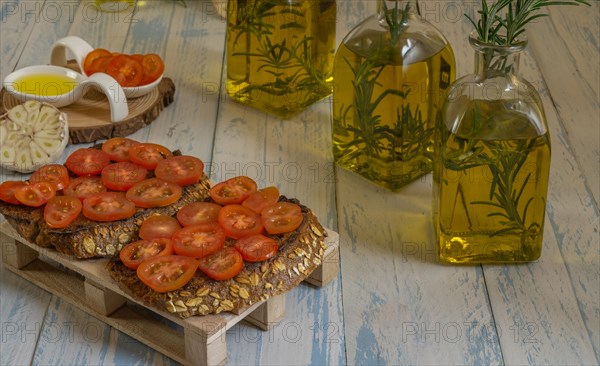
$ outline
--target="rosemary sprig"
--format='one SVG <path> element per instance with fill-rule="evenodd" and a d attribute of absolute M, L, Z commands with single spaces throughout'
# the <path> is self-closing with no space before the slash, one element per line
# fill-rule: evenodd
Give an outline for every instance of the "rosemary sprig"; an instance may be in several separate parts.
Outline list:
<path fill-rule="evenodd" d="M 590 6 L 589 0 L 570 0 L 564 1 L 542 0 L 496 0 L 489 6 L 486 0 L 481 0 L 481 10 L 477 11 L 480 17 L 476 22 L 470 15 L 464 14 L 473 25 L 478 34 L 480 40 L 486 43 L 491 43 L 499 45 L 510 45 L 514 43 L 518 36 L 525 32 L 527 24 L 538 18 L 548 16 L 548 13 L 539 13 L 542 9 L 550 6 L 565 5 L 573 5 L 577 6 L 581 4 Z"/>

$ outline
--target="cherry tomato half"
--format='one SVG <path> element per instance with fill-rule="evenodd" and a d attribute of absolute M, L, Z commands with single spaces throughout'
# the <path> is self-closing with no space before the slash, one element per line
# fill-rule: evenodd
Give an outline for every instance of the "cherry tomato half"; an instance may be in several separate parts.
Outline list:
<path fill-rule="evenodd" d="M 170 238 L 153 238 L 155 239 L 143 240 L 139 240 L 129 244 L 122 248 L 119 254 L 121 260 L 125 266 L 131 269 L 137 269 L 143 261 L 154 257 L 167 256 L 173 254 L 172 242 Z"/>
<path fill-rule="evenodd" d="M 276 255 L 278 248 L 277 242 L 273 239 L 260 234 L 242 238 L 236 241 L 234 247 L 241 253 L 244 260 L 250 262 L 257 262 L 266 260 Z"/>
<path fill-rule="evenodd" d="M 15 190 L 19 187 L 27 185 L 22 181 L 6 181 L 0 184 L 0 200 L 8 203 L 20 205 L 21 203 L 15 196 Z"/>
<path fill-rule="evenodd" d="M 126 199 L 125 194 L 121 192 L 104 192 L 86 198 L 83 202 L 83 212 L 84 216 L 91 220 L 106 222 L 107 221 L 114 221 L 128 218 L 132 216 L 136 211 L 134 203 Z"/>
<path fill-rule="evenodd" d="M 136 60 L 126 55 L 115 55 L 106 68 L 106 73 L 111 76 L 123 87 L 131 87 L 140 85 L 143 77 L 143 66 Z"/>
<path fill-rule="evenodd" d="M 48 202 L 51 198 L 55 196 L 56 192 L 53 185 L 47 182 L 37 182 L 28 184 L 15 188 L 14 194 L 16 199 L 25 205 L 33 207 L 39 207 L 43 205 Z"/>
<path fill-rule="evenodd" d="M 137 165 L 130 162 L 118 162 L 107 166 L 103 169 L 101 175 L 102 183 L 108 188 L 117 191 L 126 191 L 132 187 L 133 185 L 146 179 L 147 175 L 147 170 Z"/>
<path fill-rule="evenodd" d="M 276 186 L 270 186 L 251 193 L 242 203 L 242 205 L 249 208 L 258 213 L 259 213 L 265 208 L 278 202 L 280 193 Z"/>
<path fill-rule="evenodd" d="M 68 186 L 70 182 L 68 171 L 66 167 L 62 165 L 58 164 L 49 164 L 41 167 L 37 170 L 30 176 L 29 181 L 33 183 L 44 181 L 49 183 L 53 185 L 56 191 L 62 190 Z"/>
<path fill-rule="evenodd" d="M 171 238 L 174 233 L 181 228 L 181 226 L 178 221 L 174 218 L 170 216 L 160 214 L 151 216 L 145 220 L 140 227 L 139 235 L 142 239 L 167 238 Z"/>
<path fill-rule="evenodd" d="M 101 174 L 102 169 L 108 165 L 110 161 L 108 154 L 101 150 L 93 148 L 81 148 L 70 154 L 66 161 L 65 165 L 75 174 L 79 176 L 89 176 Z"/>
<path fill-rule="evenodd" d="M 172 239 L 175 253 L 196 258 L 201 258 L 211 254 L 223 248 L 226 239 L 224 230 L 216 223 L 207 223 L 187 226 L 174 233 Z"/>
<path fill-rule="evenodd" d="M 142 57 L 141 63 L 143 70 L 144 75 L 140 85 L 144 85 L 149 84 L 153 82 L 159 78 L 164 72 L 165 66 L 160 56 L 156 54 L 147 54 Z"/>
<path fill-rule="evenodd" d="M 140 182 L 131 187 L 126 194 L 127 199 L 135 203 L 136 206 L 142 208 L 161 207 L 169 205 L 177 201 L 181 197 L 183 190 L 179 185 L 156 178 L 151 178 Z"/>
<path fill-rule="evenodd" d="M 190 156 L 172 156 L 158 162 L 155 169 L 155 174 L 158 178 L 184 186 L 196 183 L 199 181 L 203 173 L 204 165 L 200 159 Z"/>
<path fill-rule="evenodd" d="M 102 73 L 106 73 L 107 68 L 111 61 L 113 60 L 114 56 L 112 55 L 107 55 L 109 56 L 105 56 L 97 58 L 93 61 L 89 69 L 89 70 L 85 72 L 89 75 L 100 72 Z"/>
<path fill-rule="evenodd" d="M 243 237 L 259 234 L 262 232 L 263 228 L 260 215 L 252 210 L 241 205 L 234 204 L 225 206 L 219 211 L 218 218 L 218 222 L 224 230 L 227 236 L 235 239 L 239 239 Z"/>
<path fill-rule="evenodd" d="M 218 213 L 222 206 L 215 203 L 207 202 L 192 202 L 181 208 L 177 214 L 177 220 L 184 226 L 206 223 L 218 223 Z"/>
<path fill-rule="evenodd" d="M 78 177 L 72 180 L 68 187 L 64 189 L 64 194 L 68 196 L 72 196 L 77 198 L 82 201 L 86 198 L 95 194 L 107 191 L 107 187 L 103 184 L 101 178 L 98 176 L 81 176 L 83 177 Z"/>
<path fill-rule="evenodd" d="M 235 204 L 240 204 L 253 192 L 257 190 L 257 185 L 255 181 L 248 177 L 244 176 L 238 176 L 240 177 L 235 177 L 220 183 L 216 185 L 209 190 L 209 194 L 214 201 L 222 205 Z"/>
<path fill-rule="evenodd" d="M 137 164 L 149 170 L 154 170 L 158 162 L 168 157 L 172 156 L 171 151 L 162 145 L 150 143 L 140 143 L 140 144 L 133 146 L 129 149 L 129 157 L 132 162 Z"/>
<path fill-rule="evenodd" d="M 193 258 L 184 256 L 170 255 L 150 258 L 142 262 L 137 269 L 137 274 L 141 281 L 155 291 L 161 293 L 176 290 L 182 287 L 186 284 L 193 278 L 199 263 Z"/>
<path fill-rule="evenodd" d="M 99 48 L 97 48 L 90 52 L 85 58 L 83 68 L 85 73 L 89 76 L 95 72 L 92 68 L 92 65 L 94 62 L 96 60 L 103 57 L 111 56 L 111 54 L 108 50 Z"/>
<path fill-rule="evenodd" d="M 235 277 L 243 269 L 243 257 L 237 250 L 231 247 L 226 247 L 210 255 L 200 259 L 198 268 L 209 277 L 216 280 L 226 280 Z"/>
<path fill-rule="evenodd" d="M 44 209 L 44 219 L 47 225 L 51 228 L 62 228 L 66 227 L 74 221 L 79 215 L 82 209 L 82 203 L 78 198 L 69 196 L 55 196 L 48 201 Z"/>
<path fill-rule="evenodd" d="M 102 144 L 102 150 L 107 153 L 112 161 L 119 162 L 129 161 L 129 150 L 132 146 L 140 144 L 139 142 L 128 138 L 120 137 L 117 137 L 109 139 Z"/>
<path fill-rule="evenodd" d="M 303 217 L 300 206 L 289 202 L 279 202 L 266 208 L 261 213 L 263 226 L 269 234 L 278 234 L 290 232 L 296 230 L 301 224 L 303 220 Z"/>

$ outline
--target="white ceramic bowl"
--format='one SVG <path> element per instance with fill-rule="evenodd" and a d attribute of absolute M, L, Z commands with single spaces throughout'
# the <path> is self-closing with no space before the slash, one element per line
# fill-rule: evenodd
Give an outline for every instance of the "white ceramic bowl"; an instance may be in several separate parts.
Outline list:
<path fill-rule="evenodd" d="M 124 91 L 116 81 L 111 77 L 105 74 L 95 74 L 88 78 L 82 74 L 64 67 L 49 65 L 38 65 L 23 68 L 15 71 L 7 76 L 3 83 L 5 90 L 20 101 L 35 100 L 53 105 L 58 108 L 67 106 L 77 101 L 83 96 L 89 87 L 94 87 L 102 91 L 107 97 L 110 105 L 111 113 L 111 121 L 116 122 L 123 120 L 128 114 L 128 106 Z M 39 93 L 27 93 L 28 88 L 25 88 L 23 78 L 32 75 L 54 75 L 72 80 L 76 86 L 68 92 L 57 95 L 48 95 L 49 93 L 43 91 L 50 88 L 56 88 L 60 87 L 59 83 L 53 83 L 46 85 L 36 85 L 35 87 Z"/>
<path fill-rule="evenodd" d="M 67 66 L 67 49 L 73 54 L 78 65 L 82 73 L 86 75 L 83 66 L 86 56 L 95 49 L 81 38 L 74 36 L 68 36 L 55 42 L 52 48 L 51 59 L 51 65 L 63 66 Z M 140 97 L 148 93 L 158 86 L 164 75 L 162 75 L 152 83 L 141 86 L 133 87 L 125 87 L 123 88 L 126 98 L 135 98 Z"/>

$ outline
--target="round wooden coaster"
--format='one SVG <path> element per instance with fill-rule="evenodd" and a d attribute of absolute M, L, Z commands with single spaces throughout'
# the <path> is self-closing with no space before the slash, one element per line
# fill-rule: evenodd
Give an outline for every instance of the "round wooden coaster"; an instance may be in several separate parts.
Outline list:
<path fill-rule="evenodd" d="M 74 144 L 92 142 L 113 137 L 123 137 L 131 134 L 151 123 L 165 107 L 174 101 L 175 87 L 173 81 L 168 78 L 163 78 L 159 85 L 149 93 L 141 97 L 128 100 L 129 115 L 120 122 L 111 122 L 109 102 L 104 94 L 97 90 L 91 88 L 80 100 L 75 103 L 59 109 L 67 114 L 69 130 L 70 143 Z M 22 103 L 3 89 L 0 92 L 0 114 L 4 114 L 7 110 Z"/>

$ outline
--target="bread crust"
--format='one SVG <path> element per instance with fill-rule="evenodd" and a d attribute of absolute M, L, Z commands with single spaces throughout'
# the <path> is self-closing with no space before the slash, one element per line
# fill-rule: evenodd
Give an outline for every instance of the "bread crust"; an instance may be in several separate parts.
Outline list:
<path fill-rule="evenodd" d="M 295 287 L 312 273 L 314 269 L 322 263 L 324 257 L 326 232 L 310 209 L 300 204 L 304 218 L 301 226 L 293 232 L 272 237 L 277 240 L 279 247 L 277 255 L 267 261 L 255 263 L 244 263 L 244 268 L 236 277 L 223 281 L 214 281 L 198 270 L 192 280 L 179 290 L 165 293 L 159 293 L 154 291 L 140 281 L 135 271 L 125 267 L 119 259 L 115 258 L 109 262 L 107 266 L 111 276 L 119 285 L 122 290 L 134 298 L 142 301 L 148 306 L 185 318 L 196 315 L 218 314 L 224 311 L 236 311 L 285 292 Z M 228 240 L 226 245 L 233 246 L 234 241 Z M 298 204 L 297 200 L 282 199 Z"/>

